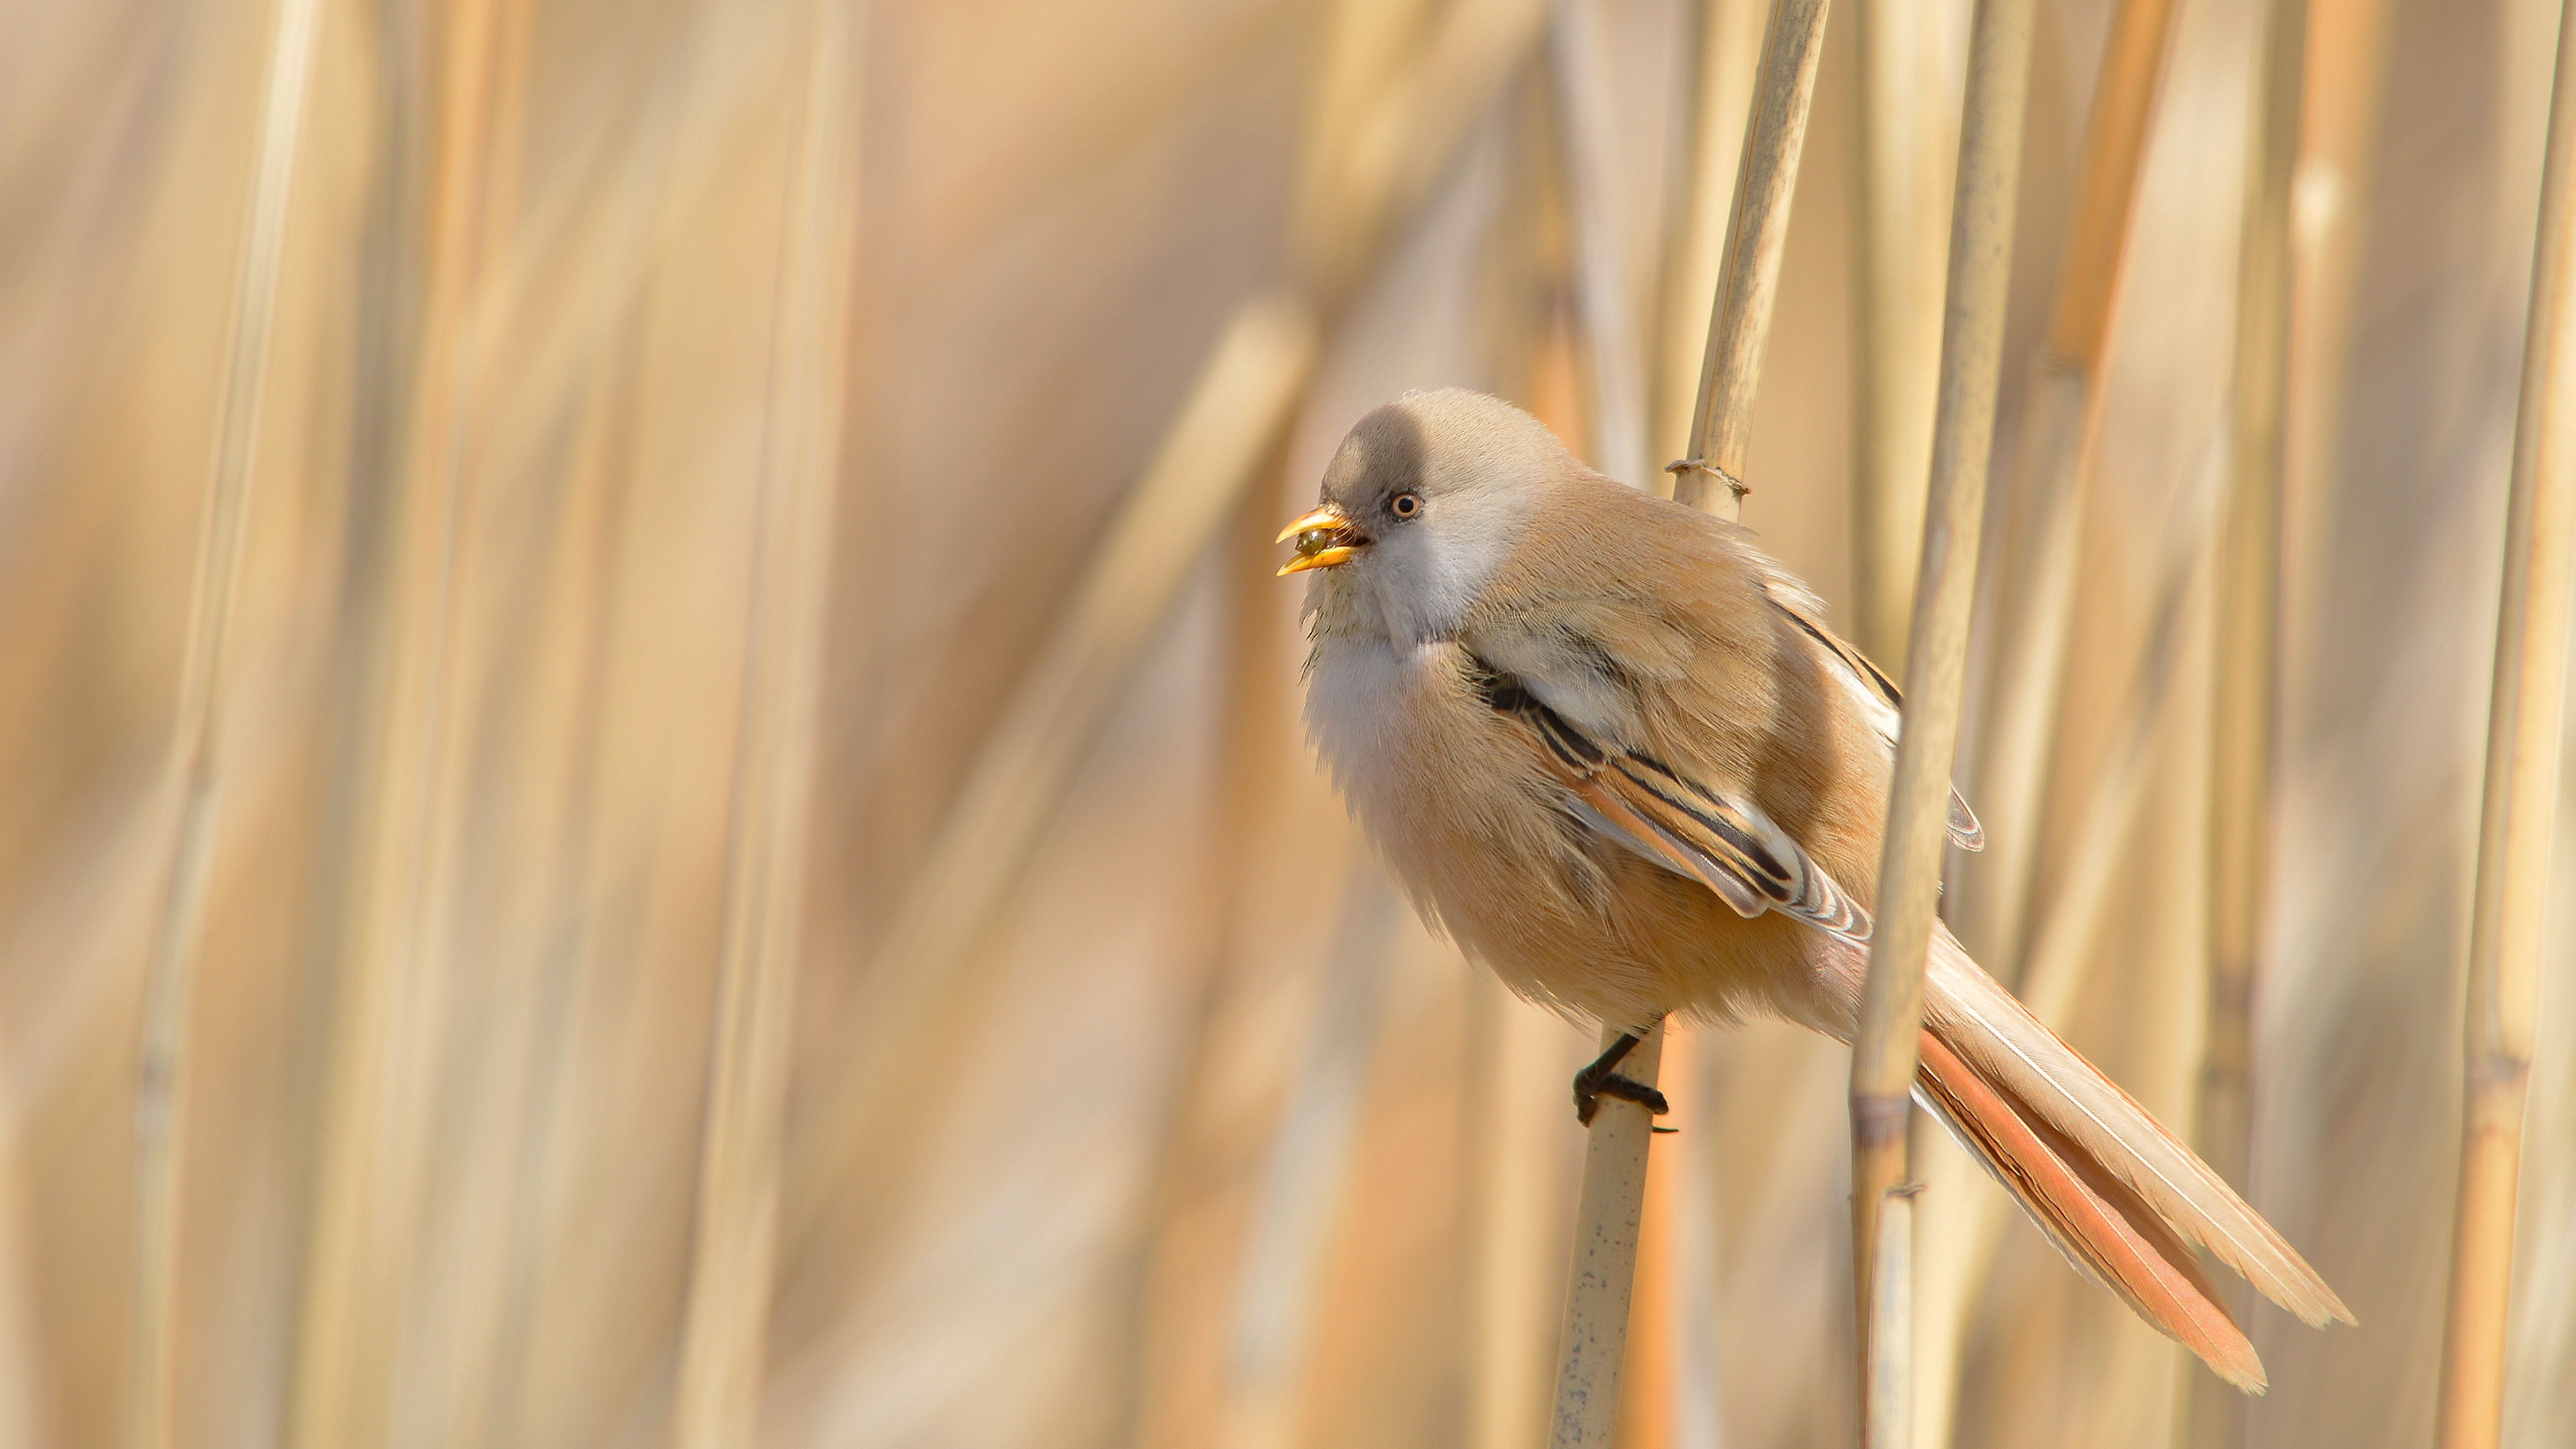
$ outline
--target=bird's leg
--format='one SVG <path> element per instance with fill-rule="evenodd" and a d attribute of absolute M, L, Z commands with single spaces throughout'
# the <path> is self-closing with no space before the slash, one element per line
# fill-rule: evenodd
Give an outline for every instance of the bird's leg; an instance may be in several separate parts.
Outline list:
<path fill-rule="evenodd" d="M 1577 1073 L 1573 1080 L 1573 1096 L 1579 1122 L 1588 1126 L 1597 1110 L 1599 1098 L 1604 1095 L 1643 1104 L 1654 1116 L 1669 1113 L 1669 1104 L 1664 1094 L 1654 1088 L 1617 1074 L 1616 1068 L 1642 1040 L 1637 1034 L 1624 1032 L 1591 1063 Z"/>

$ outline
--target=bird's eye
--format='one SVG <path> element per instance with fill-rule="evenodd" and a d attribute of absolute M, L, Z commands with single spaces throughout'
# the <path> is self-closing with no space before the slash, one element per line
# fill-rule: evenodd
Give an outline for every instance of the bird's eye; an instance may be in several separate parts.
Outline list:
<path fill-rule="evenodd" d="M 1390 508 L 1394 516 L 1399 519 L 1410 519 L 1419 515 L 1423 506 L 1421 498 L 1416 494 L 1410 492 L 1398 493 L 1391 501 Z"/>

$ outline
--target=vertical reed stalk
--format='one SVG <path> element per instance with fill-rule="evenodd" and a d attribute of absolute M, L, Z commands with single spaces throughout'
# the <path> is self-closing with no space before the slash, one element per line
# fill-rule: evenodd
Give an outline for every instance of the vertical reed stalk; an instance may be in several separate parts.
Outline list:
<path fill-rule="evenodd" d="M 1668 470 L 1677 473 L 1675 499 L 1722 518 L 1739 516 L 1753 396 L 1774 296 L 1822 40 L 1827 0 L 1777 0 L 1770 19 L 1728 227 L 1728 244 L 1713 307 L 1688 455 Z M 1575 1239 L 1576 1263 L 1562 1332 L 1551 1445 L 1556 1449 L 1610 1445 L 1618 1423 L 1617 1384 L 1623 1360 L 1652 1118 L 1634 1106 L 1613 1113 L 1606 1101 L 1588 1136 Z M 1624 1064 L 1622 1073 L 1651 1087 L 1660 1050 L 1661 1027 Z M 1605 1026 L 1604 1048 L 1622 1033 L 1618 1026 Z"/>
<path fill-rule="evenodd" d="M 2208 993 L 2197 1133 L 2202 1158 L 2242 1191 L 2249 1188 L 2252 1115 L 2252 1019 L 2271 893 L 2281 617 L 2280 568 L 2285 400 L 2289 384 L 2291 182 L 2297 165 L 2307 0 L 2270 0 L 2254 69 L 2239 267 L 2231 416 L 2232 464 L 2226 516 L 2220 536 L 2212 710 L 2210 835 L 2208 845 Z M 2202 1449 L 2229 1449 L 2244 1442 L 2245 1399 L 2210 1374 L 2190 1373 L 2184 1415 L 2188 1441 Z M 2242 1316 L 2252 1297 L 2232 1275 L 2219 1275 L 2229 1308 Z"/>
<path fill-rule="evenodd" d="M 1684 1439 L 1682 1379 L 1707 1372 L 1708 1366 L 1686 1358 L 1682 1319 L 1686 1295 L 1702 1285 L 1686 1280 L 1679 1270 L 1688 1250 L 1681 1243 L 1685 1234 L 1704 1231 L 1706 1226 L 1682 1215 L 1689 1204 L 1683 1177 L 1693 1166 L 1685 1155 L 1649 1152 L 1640 1226 L 1640 1235 L 1617 1439 L 1618 1449 L 1671 1449 Z M 1658 1071 L 1661 1078 L 1685 1084 L 1693 1080 L 1703 1037 L 1668 1023 Z M 1681 1092 L 1667 1093 L 1680 1108 Z"/>
<path fill-rule="evenodd" d="M 472 335 L 501 207 L 494 156 L 511 149 L 493 94 L 509 69 L 503 49 L 515 0 L 476 0 L 442 12 L 430 23 L 431 127 L 418 347 L 392 524 L 393 580 L 387 591 L 382 682 L 364 704 L 365 758 L 350 826 L 359 855 L 333 989 L 311 1223 L 303 1266 L 287 1434 L 290 1445 L 335 1449 L 380 1440 L 392 1391 L 397 1319 L 422 1154 L 423 1041 L 433 1015 L 438 908 L 448 874 L 441 847 L 456 792 L 450 762 L 456 601 L 471 480 L 469 420 L 483 356 Z"/>
<path fill-rule="evenodd" d="M 1640 1104 L 1604 1097 L 1589 1128 L 1549 1441 L 1550 1449 L 1611 1449 L 1619 1424 L 1619 1396 L 1653 1116 Z M 1620 1074 L 1651 1088 L 1656 1081 L 1665 1032 L 1659 1024 L 1627 1055 Z M 1605 1050 L 1622 1035 L 1622 1027 L 1605 1025 L 1600 1041 Z"/>
<path fill-rule="evenodd" d="M 2467 983 L 2462 1142 L 2437 1429 L 2441 1449 L 2490 1449 L 2500 1440 L 2522 1119 L 2532 1057 L 2550 894 L 2549 859 L 2557 807 L 2572 583 L 2576 583 L 2576 219 L 2568 169 L 2576 160 L 2576 0 L 2563 7 L 2535 251 L 2510 493 Z"/>
<path fill-rule="evenodd" d="M 755 1441 L 771 1288 L 794 978 L 798 957 L 821 656 L 829 615 L 829 550 L 839 467 L 853 218 L 850 192 L 855 112 L 848 95 L 854 19 L 843 0 L 815 0 L 782 221 L 767 409 L 755 499 L 756 517 L 725 867 L 721 941 L 687 1301 L 681 1334 L 673 1439 L 678 1449 L 748 1449 Z"/>
<path fill-rule="evenodd" d="M 1917 556 L 1939 355 L 1943 279 L 1958 106 L 1953 63 L 1965 8 L 1942 0 L 1861 0 L 1856 9 L 1859 60 L 1855 262 L 1854 451 L 1852 632 L 1856 643 L 1886 668 L 1901 673 Z"/>
<path fill-rule="evenodd" d="M 2099 378 L 2156 94 L 2169 46 L 2173 0 L 2121 0 L 2105 42 L 2079 163 L 2076 197 L 2042 351 L 2034 361 L 2003 508 L 2002 555 L 1987 572 L 1994 636 L 1977 729 L 1961 771 L 1986 831 L 1986 851 L 1952 883 L 1946 916 L 1969 948 L 2008 984 L 2019 985 L 2035 926 L 2030 894 L 2040 852 L 2038 837 L 2075 587 L 2081 506 L 2098 416 Z M 1922 1449 L 1948 1445 L 1962 1350 L 1982 1265 L 2002 1221 L 2002 1202 L 1978 1195 L 1970 1160 L 1944 1150 L 1921 1168 L 1929 1188 L 1914 1217 L 1925 1240 L 1917 1256 L 1918 1362 L 1911 1381 L 1922 1397 L 1915 1442 Z M 2052 907 L 2050 920 L 2093 919 Z"/>
<path fill-rule="evenodd" d="M 1851 1088 L 1855 1286 L 1861 1294 L 1863 1422 L 1881 1427 L 1904 1420 L 1903 1410 L 1872 1411 L 1868 1385 L 1904 1382 L 1905 1365 L 1881 1362 L 1888 1355 L 1912 1356 L 1910 1332 L 1875 1338 L 1879 1209 L 1888 1195 L 1904 1188 L 1908 1096 L 1915 1076 L 1924 969 L 1936 906 L 1997 390 L 2035 6 L 2032 0 L 1981 0 L 1971 39 L 1953 214 L 1945 321 L 1923 544 L 1905 676 L 1906 727 L 1897 747 L 1868 975 L 1854 1046 Z"/>
<path fill-rule="evenodd" d="M 1676 474 L 1673 496 L 1679 501 L 1730 521 L 1740 516 L 1755 390 L 1775 297 L 1827 16 L 1828 0 L 1776 0 L 1768 23 L 1742 155 L 1692 423 L 1689 452 L 1667 470 Z"/>
<path fill-rule="evenodd" d="M 1862 1336 L 1865 1342 L 1882 1344 L 1910 1341 L 1913 1333 L 1913 1205 L 1917 1187 L 1901 1187 L 1885 1192 L 1878 1205 L 1872 1279 L 1863 1300 L 1870 1315 Z M 1864 1444 L 1897 1445 L 1909 1442 L 1913 1433 L 1913 1357 L 1910 1352 L 1877 1353 L 1869 1357 L 1861 1407 Z"/>
<path fill-rule="evenodd" d="M 310 81 L 318 0 L 278 0 L 273 11 L 261 117 L 220 385 L 216 433 L 195 569 L 168 765 L 178 816 L 162 860 L 144 983 L 134 1125 L 133 1274 L 125 1437 L 130 1449 L 167 1449 L 175 1434 L 177 1321 L 184 1204 L 187 1031 L 199 959 L 223 765 L 221 729 L 228 688 L 233 619 L 285 246 L 285 226 Z"/>
<path fill-rule="evenodd" d="M 2099 379 L 2153 107 L 2168 47 L 2174 0 L 2121 0 L 2102 57 L 2080 163 L 2077 196 L 2042 352 L 2036 360 L 2005 503 L 2009 510 L 1994 606 L 1999 630 L 1986 698 L 1991 700 L 1975 749 L 1973 791 L 1989 844 L 1976 870 L 1964 874 L 1950 915 L 1965 942 L 2010 983 L 2017 976 L 2038 849 L 2038 825 L 2072 611 L 2081 507 L 2098 409 Z"/>
<path fill-rule="evenodd" d="M 1666 201 L 1653 335 L 1651 436 L 1656 439 L 1686 437 L 1696 404 L 1707 335 L 1697 298 L 1714 296 L 1722 273 L 1730 210 L 1761 50 L 1765 9 L 1755 0 L 1697 0 L 1685 6 L 1674 118 L 1680 137 L 1674 146 Z M 1669 494 L 1676 477 L 1665 472 L 1653 480 L 1658 491 Z"/>
<path fill-rule="evenodd" d="M 2398 0 L 2317 0 L 2309 13 L 2298 160 L 2292 182 L 2291 391 L 2286 399 L 2283 541 L 2284 673 L 2292 679 L 2307 677 L 2327 625 L 2314 611 L 2326 596 L 2324 552 L 2334 539 L 2329 515 L 2342 459 L 2346 381 L 2352 374 L 2361 285 L 2390 91 L 2390 62 Z M 2284 734 L 2297 732 L 2301 720 L 2285 719 Z"/>
<path fill-rule="evenodd" d="M 2212 529 L 2198 508 L 2161 559 L 2146 648 L 2109 717 L 2118 721 L 2112 740 L 2069 813 L 2068 849 L 2054 862 L 2055 886 L 2033 913 L 2017 993 L 2041 1022 L 2061 1031 L 2070 1020 L 2098 958 L 2103 924 L 2115 904 L 2139 819 L 2157 783 L 2173 786 L 2170 736 L 2198 636 Z M 1971 1286 L 1983 1282 L 2013 1208 L 2003 1193 L 1972 1193 L 1976 1165 L 1963 1154 L 1945 1152 L 1920 1165 L 1928 1202 L 1938 1192 L 1948 1199 L 1917 1213 L 1922 1235 L 1914 1287 L 1920 1307 L 1912 1380 L 1923 1396 L 1914 1436 L 1916 1449 L 1950 1444 L 1962 1346 L 1976 1302 Z"/>

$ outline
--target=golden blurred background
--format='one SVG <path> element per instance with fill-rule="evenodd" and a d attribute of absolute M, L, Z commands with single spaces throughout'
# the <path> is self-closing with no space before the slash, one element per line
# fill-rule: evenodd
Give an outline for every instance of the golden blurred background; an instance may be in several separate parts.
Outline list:
<path fill-rule="evenodd" d="M 0 86 L 0 1443 L 33 1445 L 1532 1446 L 1541 1443 L 1581 1142 L 1564 1085 L 1593 1042 L 1466 967 L 1385 886 L 1302 744 L 1296 600 L 1269 542 L 1359 414 L 1405 388 L 1465 382 L 1527 403 L 1605 470 L 1649 487 L 1683 442 L 1766 8 L 1754 0 L 250 0 L 10 4 Z M 2306 0 L 2289 218 L 2279 652 L 2247 1191 L 2359 1314 L 2319 1335 L 2264 1307 L 2252 1322 L 2273 1386 L 2235 1427 L 2257 1445 L 2419 1445 L 2431 1434 L 2460 1117 L 2461 991 L 2507 475 L 2557 7 L 2542 0 Z M 2239 276 L 2266 7 L 2222 0 L 2043 0 L 2023 170 L 2001 430 L 1961 778 L 1998 849 L 1953 862 L 1951 912 L 1971 946 L 2158 1115 L 2190 1133 L 2208 1036 L 2213 680 L 2231 629 L 2216 562 L 2239 434 Z M 1885 663 L 1901 652 L 1928 430 L 1968 0 L 1845 0 L 1831 17 L 1757 408 L 1745 520 Z M 1683 1449 L 1845 1444 L 1852 1436 L 1844 1048 L 1775 1023 L 1678 1032 L 1663 1065 L 1681 1135 L 1657 1140 L 1620 1442 Z M 1935 1133 L 1919 1137 L 1918 1446 L 2173 1445 L 2206 1373 L 2071 1271 Z M 2576 1443 L 2576 857 L 2562 848 L 2521 1192 L 2506 1441 Z M 2142 163 L 2105 229 L 2085 137 L 2123 55 L 2148 78 Z M 2090 266 L 2109 301 L 2100 346 L 2069 358 L 2062 298 Z"/>

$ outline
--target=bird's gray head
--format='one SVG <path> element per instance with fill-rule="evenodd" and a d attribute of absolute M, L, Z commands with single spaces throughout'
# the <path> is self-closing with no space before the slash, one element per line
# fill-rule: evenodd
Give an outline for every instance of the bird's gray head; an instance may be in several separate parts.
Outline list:
<path fill-rule="evenodd" d="M 1324 473 L 1321 505 L 1283 529 L 1280 541 L 1296 540 L 1297 553 L 1280 572 L 1315 571 L 1308 607 L 1333 625 L 1377 632 L 1400 644 L 1418 643 L 1452 634 L 1507 557 L 1543 491 L 1556 482 L 1585 477 L 1587 472 L 1539 420 L 1499 399 L 1464 388 L 1410 394 L 1371 412 L 1351 430 Z"/>

